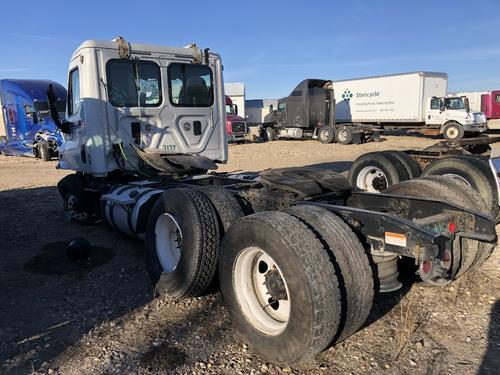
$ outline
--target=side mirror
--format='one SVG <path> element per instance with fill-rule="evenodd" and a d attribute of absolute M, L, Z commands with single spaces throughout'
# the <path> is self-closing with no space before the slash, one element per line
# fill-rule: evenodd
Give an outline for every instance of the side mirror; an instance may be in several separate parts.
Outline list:
<path fill-rule="evenodd" d="M 440 99 L 439 103 L 439 107 L 441 112 L 445 111 L 445 104 L 444 100 Z"/>
<path fill-rule="evenodd" d="M 464 100 L 464 105 L 467 113 L 471 112 L 470 111 L 470 107 L 469 98 L 465 97 Z"/>
<path fill-rule="evenodd" d="M 54 92 L 52 84 L 49 84 L 49 86 L 47 92 L 47 97 L 50 113 L 52 119 L 56 125 L 61 131 L 62 132 L 66 134 L 70 134 L 71 133 L 70 124 L 69 122 L 61 122 L 58 111 L 56 107 L 56 96 Z"/>
<path fill-rule="evenodd" d="M 273 111 L 273 107 L 272 103 L 269 107 L 269 112 L 272 112 Z"/>
<path fill-rule="evenodd" d="M 235 115 L 238 115 L 238 107 L 235 103 L 234 108 Z"/>

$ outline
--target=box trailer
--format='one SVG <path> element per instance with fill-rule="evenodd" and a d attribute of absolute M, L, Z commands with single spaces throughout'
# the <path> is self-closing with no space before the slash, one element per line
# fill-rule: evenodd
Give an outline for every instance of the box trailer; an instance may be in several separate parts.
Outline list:
<path fill-rule="evenodd" d="M 334 81 L 336 96 L 336 104 L 335 119 L 337 123 L 353 123 L 376 124 L 386 129 L 410 128 L 423 130 L 436 129 L 448 139 L 458 139 L 463 137 L 465 133 L 476 135 L 487 130 L 486 116 L 479 112 L 471 112 L 466 99 L 459 97 L 447 97 L 447 74 L 434 72 L 412 72 L 407 73 Z"/>

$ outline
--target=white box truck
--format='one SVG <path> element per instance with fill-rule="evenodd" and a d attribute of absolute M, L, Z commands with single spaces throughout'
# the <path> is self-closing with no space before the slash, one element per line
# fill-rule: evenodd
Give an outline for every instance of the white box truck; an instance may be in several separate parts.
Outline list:
<path fill-rule="evenodd" d="M 448 139 L 459 139 L 466 135 L 477 135 L 487 130 L 487 120 L 482 112 L 471 112 L 467 100 L 461 97 L 447 97 L 447 74 L 432 72 L 412 72 L 406 73 L 353 79 L 341 81 L 334 81 L 334 85 L 336 97 L 336 109 L 335 118 L 336 122 L 372 124 L 381 125 L 384 129 L 405 128 L 424 130 L 436 129 Z"/>

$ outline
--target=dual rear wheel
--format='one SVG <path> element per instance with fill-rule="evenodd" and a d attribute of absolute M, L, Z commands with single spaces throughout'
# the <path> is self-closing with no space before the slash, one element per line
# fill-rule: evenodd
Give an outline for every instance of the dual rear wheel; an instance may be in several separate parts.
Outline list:
<path fill-rule="evenodd" d="M 311 357 L 324 349 L 330 344 L 344 339 L 359 330 L 365 322 L 371 309 L 374 293 L 374 280 L 369 256 L 350 227 L 337 216 L 326 209 L 310 205 L 291 207 L 285 212 L 264 212 L 243 217 L 243 212 L 234 196 L 221 188 L 175 189 L 167 190 L 154 206 L 147 226 L 146 247 L 147 268 L 158 292 L 172 298 L 201 295 L 206 291 L 214 277 L 218 264 L 218 276 L 224 302 L 234 323 L 250 345 L 263 357 L 283 363 L 294 363 Z M 223 231 L 225 235 L 218 250 Z"/>

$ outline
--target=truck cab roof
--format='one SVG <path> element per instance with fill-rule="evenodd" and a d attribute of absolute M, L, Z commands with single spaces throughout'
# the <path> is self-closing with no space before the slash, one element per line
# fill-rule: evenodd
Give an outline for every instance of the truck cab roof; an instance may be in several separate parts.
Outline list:
<path fill-rule="evenodd" d="M 164 54 L 174 54 L 179 58 L 185 57 L 192 58 L 201 52 L 195 44 L 184 47 L 170 47 L 146 44 L 128 43 L 132 55 L 157 56 Z M 83 49 L 101 49 L 116 50 L 119 48 L 117 42 L 113 41 L 91 40 L 87 40 L 82 43 L 74 52 L 71 58 L 71 61 L 80 54 Z M 211 56 L 220 56 L 213 52 L 209 52 Z M 195 52 L 195 47 L 199 51 Z"/>

